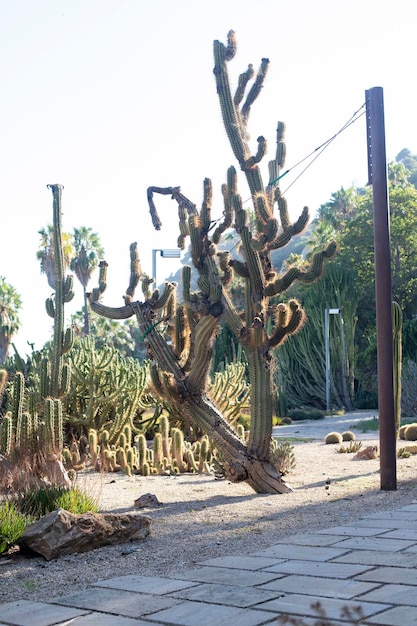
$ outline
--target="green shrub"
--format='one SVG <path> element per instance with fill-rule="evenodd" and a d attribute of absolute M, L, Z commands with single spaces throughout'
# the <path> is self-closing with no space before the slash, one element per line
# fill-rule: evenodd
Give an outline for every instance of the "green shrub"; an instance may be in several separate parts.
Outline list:
<path fill-rule="evenodd" d="M 99 508 L 96 500 L 77 488 L 68 488 L 51 486 L 32 489 L 17 495 L 15 499 L 15 505 L 23 514 L 30 515 L 38 519 L 50 512 L 61 508 L 75 514 L 79 514 L 87 512 L 98 512 Z"/>
<path fill-rule="evenodd" d="M 325 415 L 323 411 L 316 409 L 304 409 L 298 408 L 300 409 L 292 409 L 288 411 L 288 415 L 291 419 L 295 421 L 302 420 L 311 420 L 324 419 Z"/>
<path fill-rule="evenodd" d="M 326 435 L 325 439 L 325 443 L 328 444 L 341 444 L 343 440 L 342 436 L 340 433 L 336 432 L 331 432 Z"/>
<path fill-rule="evenodd" d="M 0 505 L 0 554 L 6 551 L 10 547 L 17 542 L 20 537 L 27 526 L 32 520 L 29 516 L 20 512 L 14 504 L 6 500 L 4 503 Z"/>
<path fill-rule="evenodd" d="M 282 421 L 282 424 L 288 425 L 292 424 L 292 419 L 289 417 L 283 417 L 281 421 Z"/>

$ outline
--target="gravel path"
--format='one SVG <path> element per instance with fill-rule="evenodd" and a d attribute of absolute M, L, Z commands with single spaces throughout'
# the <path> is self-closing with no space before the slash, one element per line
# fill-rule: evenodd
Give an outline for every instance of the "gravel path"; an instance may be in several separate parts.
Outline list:
<path fill-rule="evenodd" d="M 128 574 L 175 576 L 179 570 L 191 568 L 200 561 L 219 556 L 249 554 L 268 547 L 288 536 L 353 521 L 374 510 L 386 510 L 403 506 L 417 499 L 417 456 L 397 460 L 398 491 L 380 490 L 379 460 L 354 461 L 354 454 L 336 453 L 338 445 L 325 445 L 322 440 L 309 442 L 295 443 L 296 466 L 286 478 L 294 493 L 279 495 L 257 495 L 245 484 L 233 484 L 204 475 L 157 476 L 128 478 L 121 474 L 80 473 L 77 484 L 99 500 L 101 511 L 126 512 L 138 511 L 133 505 L 135 499 L 146 493 L 155 494 L 163 506 L 139 511 L 152 518 L 151 535 L 145 541 L 102 548 L 88 553 L 67 556 L 47 562 L 42 558 L 28 558 L 18 554 L 0 558 L 0 602 L 22 599 L 45 600 L 81 589 L 98 580 Z M 363 446 L 379 444 L 373 433 L 363 441 Z M 304 429 L 296 436 L 306 436 Z M 293 427 L 301 431 L 301 424 Z M 329 430 L 334 430 L 328 421 Z M 399 448 L 406 442 L 399 442 Z"/>

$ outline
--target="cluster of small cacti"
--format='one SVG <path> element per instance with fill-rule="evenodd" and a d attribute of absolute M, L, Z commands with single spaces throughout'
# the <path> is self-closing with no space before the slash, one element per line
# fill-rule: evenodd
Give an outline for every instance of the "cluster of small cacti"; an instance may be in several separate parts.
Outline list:
<path fill-rule="evenodd" d="M 417 455 L 417 445 L 410 445 L 398 449 L 398 457 L 403 458 L 408 458 L 413 455 Z"/>
<path fill-rule="evenodd" d="M 0 424 L 0 454 L 7 456 L 31 457 L 41 450 L 44 454 L 54 453 L 59 455 L 63 445 L 63 416 L 61 399 L 46 398 L 43 402 L 42 413 L 38 413 L 38 406 L 35 393 L 26 393 L 23 373 L 17 372 L 14 377 L 11 396 L 9 402 L 9 407 Z"/>
<path fill-rule="evenodd" d="M 412 441 L 416 441 L 417 439 L 417 422 L 409 424 L 406 424 L 400 427 L 399 432 L 399 438 L 403 440 Z"/>
<path fill-rule="evenodd" d="M 223 370 L 215 373 L 214 381 L 210 385 L 208 395 L 218 407 L 230 424 L 236 428 L 237 421 L 243 410 L 248 408 L 249 402 L 250 385 L 246 380 L 246 368 L 244 363 L 240 362 L 227 364 Z"/>
<path fill-rule="evenodd" d="M 116 445 L 126 426 L 134 429 L 134 423 L 139 412 L 143 408 L 141 404 L 142 398 L 148 383 L 148 367 L 131 358 L 122 358 L 115 348 L 107 346 L 97 349 L 91 337 L 87 337 L 76 342 L 67 359 L 72 371 L 71 387 L 64 401 L 64 405 L 67 422 L 86 434 L 92 429 L 96 430 L 99 438 L 104 430 L 109 432 L 110 444 Z"/>
<path fill-rule="evenodd" d="M 80 452 L 80 446 L 75 442 L 68 448 L 64 448 L 64 463 L 66 468 L 78 470 L 89 464 L 96 470 L 112 472 L 123 471 L 129 476 L 133 474 L 140 474 L 146 476 L 152 474 L 172 474 L 188 472 L 193 473 L 211 473 L 212 451 L 207 435 L 192 444 L 184 440 L 183 432 L 178 428 L 170 428 L 168 418 L 163 415 L 159 421 L 159 431 L 155 435 L 152 446 L 148 446 L 144 433 L 134 436 L 130 427 L 126 426 L 120 435 L 117 444 L 111 444 L 109 432 L 104 429 L 99 435 L 94 429 L 90 429 L 88 436 L 88 445 L 85 452 Z"/>
<path fill-rule="evenodd" d="M 351 442 L 355 440 L 355 434 L 351 431 L 346 431 L 342 433 L 333 432 L 328 433 L 325 438 L 325 444 L 340 444 L 344 441 L 351 441 Z"/>
<path fill-rule="evenodd" d="M 361 448 L 362 446 L 362 442 L 354 441 L 350 440 L 352 441 L 349 441 L 349 445 L 343 446 L 339 446 L 341 447 L 336 450 L 337 453 L 354 453 L 358 452 Z"/>
<path fill-rule="evenodd" d="M 290 442 L 286 441 L 279 442 L 275 439 L 272 439 L 271 446 L 271 451 L 270 458 L 274 466 L 281 475 L 285 475 L 291 471 L 295 467 L 296 463 L 294 447 Z"/>

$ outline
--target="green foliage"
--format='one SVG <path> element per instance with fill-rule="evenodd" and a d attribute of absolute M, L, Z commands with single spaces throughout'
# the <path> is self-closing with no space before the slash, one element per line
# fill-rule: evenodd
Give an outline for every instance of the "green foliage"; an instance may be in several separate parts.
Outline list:
<path fill-rule="evenodd" d="M 99 508 L 96 500 L 81 490 L 75 487 L 71 488 L 58 487 L 54 486 L 44 486 L 25 491 L 17 495 L 13 500 L 14 504 L 19 511 L 34 518 L 38 519 L 51 512 L 61 508 L 75 514 L 79 514 L 87 512 L 98 512 Z"/>
<path fill-rule="evenodd" d="M 19 511 L 16 505 L 7 500 L 0 504 L 0 555 L 17 542 L 25 529 L 32 520 L 30 516 Z"/>
<path fill-rule="evenodd" d="M 380 430 L 379 429 L 379 421 L 378 417 L 375 417 L 363 420 L 360 421 L 355 424 L 355 428 L 359 430 L 363 433 L 371 432 Z"/>
<path fill-rule="evenodd" d="M 317 409 L 297 408 L 299 409 L 292 409 L 288 411 L 288 416 L 292 421 L 309 420 L 313 420 L 324 419 L 325 415 L 325 412 Z"/>
<path fill-rule="evenodd" d="M 353 409 L 354 390 L 355 333 L 358 297 L 353 272 L 340 266 L 335 260 L 326 265 L 323 276 L 307 289 L 302 286 L 293 287 L 291 294 L 298 298 L 306 311 L 308 322 L 299 333 L 295 334 L 276 351 L 277 369 L 276 380 L 280 395 L 285 397 L 285 401 L 288 407 L 311 406 L 320 409 L 326 409 L 325 334 L 325 308 L 338 308 L 341 314 L 329 316 L 330 387 L 332 405 L 349 410 Z"/>
<path fill-rule="evenodd" d="M 0 365 L 5 363 L 8 356 L 12 339 L 19 329 L 21 324 L 19 316 L 19 312 L 22 306 L 21 296 L 17 292 L 13 286 L 6 282 L 6 278 L 0 275 Z"/>
<path fill-rule="evenodd" d="M 408 416 L 409 418 L 413 418 L 417 417 L 417 365 L 415 361 L 410 359 L 406 359 L 403 365 L 402 372 L 401 396 L 402 414 Z M 417 357 L 417 351 L 416 353 L 416 359 Z"/>

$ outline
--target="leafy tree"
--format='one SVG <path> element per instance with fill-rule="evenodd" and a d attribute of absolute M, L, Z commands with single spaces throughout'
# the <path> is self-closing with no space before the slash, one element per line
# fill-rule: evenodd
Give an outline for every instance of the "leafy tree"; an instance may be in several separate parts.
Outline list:
<path fill-rule="evenodd" d="M 13 337 L 19 330 L 21 323 L 19 317 L 19 312 L 22 305 L 21 298 L 13 286 L 6 282 L 5 277 L 0 277 L 0 363 L 4 363 L 8 356 Z"/>
<path fill-rule="evenodd" d="M 404 165 L 408 172 L 408 182 L 417 188 L 417 154 L 412 154 L 410 150 L 404 147 L 396 157 L 396 161 Z"/>
<path fill-rule="evenodd" d="M 74 228 L 72 240 L 75 253 L 71 261 L 70 267 L 75 273 L 83 288 L 84 306 L 84 333 L 87 337 L 90 332 L 90 323 L 89 312 L 87 304 L 87 286 L 93 272 L 98 266 L 99 262 L 104 256 L 104 250 L 101 244 L 97 233 L 93 232 L 91 228 L 81 227 L 79 228 Z"/>

